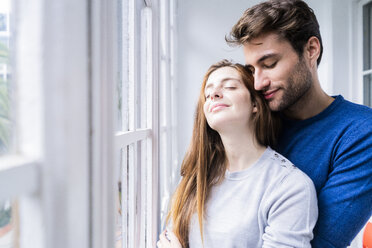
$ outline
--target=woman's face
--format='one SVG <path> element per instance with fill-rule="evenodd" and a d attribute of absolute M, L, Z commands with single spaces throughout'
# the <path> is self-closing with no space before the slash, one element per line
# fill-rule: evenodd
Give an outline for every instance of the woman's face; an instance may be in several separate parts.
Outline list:
<path fill-rule="evenodd" d="M 238 130 L 238 128 L 248 128 L 252 113 L 257 111 L 256 107 L 253 107 L 249 91 L 242 81 L 240 73 L 235 69 L 231 67 L 222 67 L 211 73 L 206 83 L 204 91 L 205 96 L 204 113 L 208 123 L 211 128 L 219 132 L 220 131 L 227 128 L 233 128 L 233 130 Z"/>

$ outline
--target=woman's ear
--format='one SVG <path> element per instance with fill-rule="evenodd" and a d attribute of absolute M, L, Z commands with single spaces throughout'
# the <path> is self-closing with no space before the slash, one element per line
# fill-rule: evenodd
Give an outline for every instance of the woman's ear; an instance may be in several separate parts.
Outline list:
<path fill-rule="evenodd" d="M 256 102 L 253 102 L 252 114 L 253 113 L 257 113 L 258 109 L 257 108 Z"/>

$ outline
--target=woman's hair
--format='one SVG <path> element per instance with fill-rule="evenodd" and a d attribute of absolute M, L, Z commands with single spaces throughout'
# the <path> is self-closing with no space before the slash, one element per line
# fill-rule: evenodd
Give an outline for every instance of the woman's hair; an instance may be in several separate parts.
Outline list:
<path fill-rule="evenodd" d="M 270 0 L 258 4 L 246 10 L 242 16 L 233 27 L 228 37 L 225 38 L 228 43 L 233 44 L 241 45 L 263 34 L 272 32 L 277 34 L 288 41 L 300 57 L 302 57 L 304 47 L 310 37 L 314 36 L 318 38 L 321 48 L 319 57 L 316 63 L 319 65 L 322 55 L 323 48 L 322 41 L 319 29 L 319 24 L 313 11 L 303 0 Z"/>
<path fill-rule="evenodd" d="M 257 142 L 262 145 L 267 146 L 271 146 L 275 145 L 276 138 L 279 131 L 279 120 L 278 113 L 272 113 L 269 108 L 262 95 L 254 89 L 253 77 L 249 70 L 242 65 L 233 63 L 226 60 L 223 60 L 211 66 L 204 77 L 197 106 L 191 143 L 181 166 L 181 173 L 182 179 L 172 198 L 170 211 L 167 217 L 167 221 L 171 220 L 173 225 L 173 230 L 179 239 L 184 248 L 188 247 L 188 239 L 190 220 L 193 213 L 197 212 L 198 216 L 200 231 L 203 239 L 203 220 L 206 200 L 207 200 L 212 186 L 222 181 L 226 170 L 226 159 L 225 150 L 221 139 L 217 131 L 213 130 L 208 124 L 203 109 L 205 98 L 204 91 L 206 83 L 211 73 L 222 67 L 230 67 L 236 69 L 241 76 L 242 81 L 249 91 L 251 96 L 252 103 L 257 107 L 257 112 L 253 114 L 252 121 Z"/>

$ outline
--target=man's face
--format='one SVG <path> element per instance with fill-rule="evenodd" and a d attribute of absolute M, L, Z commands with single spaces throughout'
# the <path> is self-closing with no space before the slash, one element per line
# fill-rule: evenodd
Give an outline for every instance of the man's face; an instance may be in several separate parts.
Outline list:
<path fill-rule="evenodd" d="M 283 111 L 297 103 L 299 99 L 308 92 L 312 85 L 312 75 L 305 61 L 299 57 L 288 41 L 280 38 L 277 34 L 271 33 L 257 37 L 243 46 L 246 64 L 251 70 L 254 76 L 256 90 L 261 91 L 268 103 L 271 110 L 276 111 Z"/>

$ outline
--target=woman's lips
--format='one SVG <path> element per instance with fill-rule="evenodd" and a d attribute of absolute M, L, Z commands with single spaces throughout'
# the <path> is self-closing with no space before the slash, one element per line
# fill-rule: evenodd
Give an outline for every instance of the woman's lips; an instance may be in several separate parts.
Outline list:
<path fill-rule="evenodd" d="M 211 109 L 210 107 L 210 112 L 212 112 L 222 109 L 226 107 L 228 107 L 228 106 L 227 104 L 219 103 L 217 104 L 212 105 Z"/>

